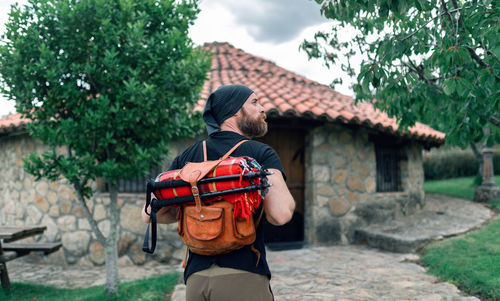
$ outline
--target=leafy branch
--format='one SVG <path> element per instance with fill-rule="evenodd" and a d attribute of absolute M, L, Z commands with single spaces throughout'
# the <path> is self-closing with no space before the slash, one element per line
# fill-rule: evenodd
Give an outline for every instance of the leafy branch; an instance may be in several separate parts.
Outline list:
<path fill-rule="evenodd" d="M 500 119 L 496 118 L 492 116 L 489 119 L 490 122 L 494 125 L 498 127 L 500 127 Z"/>
<path fill-rule="evenodd" d="M 322 5 L 322 15 L 341 24 L 328 31 L 318 33 L 315 37 L 322 36 L 324 41 L 316 40 L 314 47 L 308 48 L 306 40 L 300 49 L 307 52 L 310 58 L 336 59 L 345 53 L 353 51 L 368 58 L 368 62 L 362 61 L 359 73 L 355 74 L 353 87 L 357 100 L 369 100 L 375 95 L 382 110 L 401 120 L 401 124 L 410 125 L 416 121 L 424 121 L 447 134 L 447 142 L 465 147 L 471 141 L 476 141 L 482 137 L 484 124 L 489 121 L 499 127 L 500 119 L 496 114 L 499 105 L 494 100 L 498 99 L 500 61 L 497 54 L 498 34 L 498 9 L 495 2 L 470 3 L 457 0 L 440 0 L 435 3 L 424 1 L 385 1 L 370 0 L 349 2 L 348 6 L 338 1 L 319 1 Z M 342 35 L 347 24 L 365 34 L 360 38 L 352 36 L 348 45 L 339 44 L 337 37 Z M 500 140 L 500 135 L 495 135 L 495 139 Z"/>
<path fill-rule="evenodd" d="M 449 19 L 450 22 L 453 23 L 450 13 L 452 12 L 459 11 L 465 8 L 458 8 L 448 11 L 446 8 L 444 12 L 428 20 L 425 24 L 421 26 L 413 32 L 401 40 L 402 41 L 409 39 L 411 37 L 427 26 L 429 23 L 437 19 L 443 17 L 441 16 L 447 15 Z M 442 2 L 445 0 L 441 0 Z M 466 7 L 469 8 L 471 7 Z"/>

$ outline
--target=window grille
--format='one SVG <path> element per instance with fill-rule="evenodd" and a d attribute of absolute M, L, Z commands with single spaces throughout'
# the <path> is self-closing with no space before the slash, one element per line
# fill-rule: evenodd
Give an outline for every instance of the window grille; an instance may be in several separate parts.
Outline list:
<path fill-rule="evenodd" d="M 155 179 L 157 175 L 166 170 L 166 168 L 158 167 L 150 171 L 149 171 L 147 175 L 143 177 L 127 180 L 118 180 L 118 193 L 146 193 L 146 181 L 151 178 Z M 106 185 L 106 191 L 109 191 L 108 185 Z"/>
<path fill-rule="evenodd" d="M 376 186 L 377 192 L 391 192 L 402 191 L 401 182 L 401 173 L 400 169 L 401 153 L 399 148 L 379 145 L 375 145 L 376 155 Z"/>

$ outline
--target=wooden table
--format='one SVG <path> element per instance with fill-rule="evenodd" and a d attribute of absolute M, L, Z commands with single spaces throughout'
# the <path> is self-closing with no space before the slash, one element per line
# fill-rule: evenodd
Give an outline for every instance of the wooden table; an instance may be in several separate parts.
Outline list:
<path fill-rule="evenodd" d="M 23 256 L 35 251 L 40 251 L 45 253 L 43 254 L 48 254 L 58 250 L 63 245 L 60 243 L 10 243 L 10 242 L 41 234 L 46 230 L 46 226 L 22 226 L 16 227 L 4 226 L 0 226 L 0 279 L 4 291 L 10 291 L 10 283 L 6 262 Z"/>

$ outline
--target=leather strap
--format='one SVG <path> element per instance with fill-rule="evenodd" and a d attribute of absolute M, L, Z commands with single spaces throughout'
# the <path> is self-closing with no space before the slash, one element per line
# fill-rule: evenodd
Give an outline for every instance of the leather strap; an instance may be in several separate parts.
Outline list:
<path fill-rule="evenodd" d="M 245 139 L 246 140 L 243 140 L 239 142 L 234 146 L 222 157 L 221 156 L 221 160 L 223 160 L 229 157 L 233 151 L 237 149 L 239 146 L 245 142 L 249 141 Z"/>
<path fill-rule="evenodd" d="M 201 172 L 198 170 L 196 171 L 194 171 L 190 176 L 189 182 L 191 186 L 191 192 L 194 198 L 196 204 L 196 208 L 197 212 L 201 212 L 201 199 L 199 194 L 199 190 L 197 186 L 197 179 L 198 179 Z"/>
<path fill-rule="evenodd" d="M 264 206 L 262 205 L 263 207 L 260 214 L 259 215 L 259 216 L 256 222 L 256 229 L 260 223 L 261 220 L 263 216 L 264 210 Z"/>
<path fill-rule="evenodd" d="M 254 243 L 253 242 L 250 246 L 250 250 L 255 253 L 257 257 L 256 266 L 257 267 L 259 263 L 261 256 L 260 252 L 254 247 Z M 255 224 L 255 231 L 257 231 L 257 229 L 260 223 L 263 216 L 264 210 L 264 204 L 262 204 L 262 208 L 258 218 Z"/>
<path fill-rule="evenodd" d="M 224 156 L 219 159 L 222 160 L 223 160 L 227 158 L 231 153 L 235 151 L 237 147 L 238 147 L 245 142 L 249 140 L 247 140 L 246 139 L 239 142 L 228 151 Z M 207 161 L 207 153 L 206 140 L 204 140 L 202 146 L 203 144 L 203 152 L 204 162 Z"/>
<path fill-rule="evenodd" d="M 206 140 L 204 140 L 203 143 L 203 150 L 204 158 L 204 162 L 207 161 L 207 153 L 206 144 Z"/>

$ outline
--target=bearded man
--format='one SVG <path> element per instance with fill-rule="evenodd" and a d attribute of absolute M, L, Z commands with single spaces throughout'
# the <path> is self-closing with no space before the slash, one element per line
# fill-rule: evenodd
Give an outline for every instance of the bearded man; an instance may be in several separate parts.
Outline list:
<path fill-rule="evenodd" d="M 260 254 L 260 261 L 249 245 L 229 253 L 212 256 L 205 256 L 190 252 L 184 274 L 184 280 L 186 284 L 186 300 L 190 301 L 205 300 L 274 300 L 269 283 L 271 275 L 266 259 L 263 232 L 263 223 L 259 223 L 256 232 L 256 239 L 253 246 Z M 208 97 L 203 114 L 209 136 L 206 142 L 208 160 L 215 160 L 221 157 L 229 150 L 239 142 L 246 139 L 264 136 L 267 132 L 267 127 L 265 111 L 256 94 L 246 86 L 240 85 L 225 85 L 220 87 Z M 291 219 L 295 206 L 294 200 L 285 183 L 285 176 L 280 159 L 275 151 L 269 146 L 260 142 L 250 140 L 240 145 L 231 155 L 235 157 L 246 156 L 254 158 L 263 167 L 274 173 L 267 178 L 271 186 L 262 203 L 253 215 L 255 221 L 263 209 L 267 220 L 274 225 L 283 225 Z M 202 140 L 187 149 L 173 160 L 170 170 L 180 169 L 188 162 L 203 162 Z M 157 212 L 157 223 L 171 223 L 177 220 L 177 208 L 165 207 Z M 149 218 L 143 211 L 144 220 L 148 222 Z"/>

